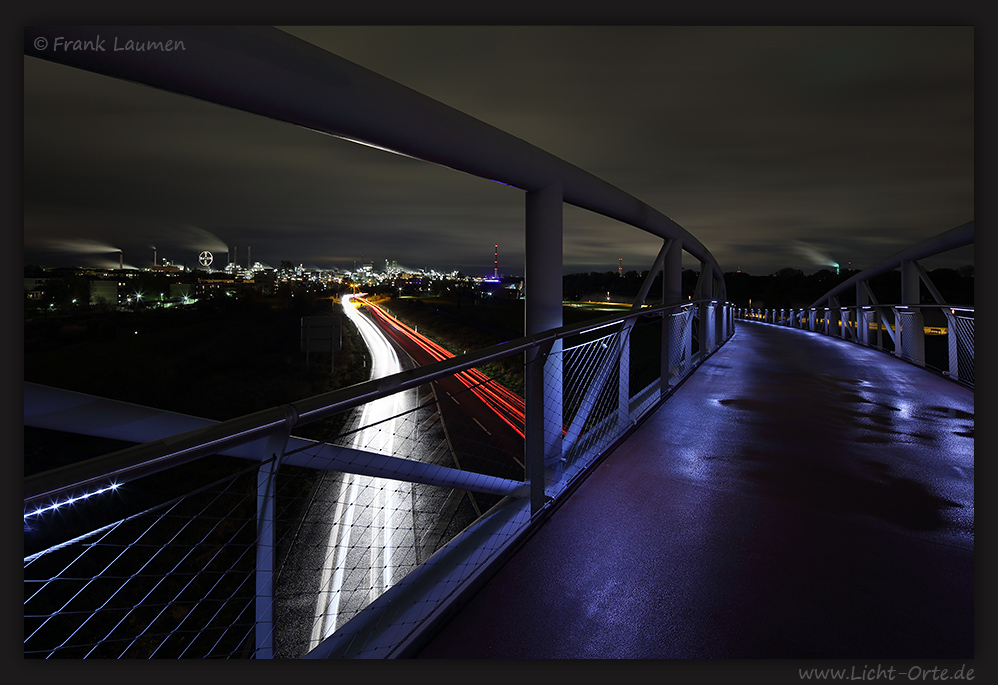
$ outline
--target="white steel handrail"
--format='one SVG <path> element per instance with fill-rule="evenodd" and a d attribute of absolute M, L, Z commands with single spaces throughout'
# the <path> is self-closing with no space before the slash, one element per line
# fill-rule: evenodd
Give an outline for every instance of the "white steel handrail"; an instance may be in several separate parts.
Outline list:
<path fill-rule="evenodd" d="M 24 482 L 24 506 L 75 492 L 111 478 L 123 482 L 162 471 L 201 457 L 224 452 L 258 459 L 267 458 L 258 450 L 235 451 L 234 448 L 264 439 L 273 432 L 308 424 L 361 405 L 477 366 L 509 357 L 587 331 L 657 313 L 669 313 L 691 305 L 687 303 L 681 305 L 657 306 L 604 317 L 512 341 L 392 375 L 300 400 L 281 407 L 275 407 L 141 444 L 83 462 L 26 478 Z M 451 486 L 475 489 L 475 483 L 461 482 L 455 476 Z M 351 471 L 350 461 L 346 459 L 334 464 L 337 469 Z M 388 464 L 405 460 L 383 456 L 369 455 Z M 389 473 L 398 473 L 397 467 L 383 469 Z M 449 469 L 436 467 L 442 475 Z M 289 458 L 285 463 L 295 463 Z"/>

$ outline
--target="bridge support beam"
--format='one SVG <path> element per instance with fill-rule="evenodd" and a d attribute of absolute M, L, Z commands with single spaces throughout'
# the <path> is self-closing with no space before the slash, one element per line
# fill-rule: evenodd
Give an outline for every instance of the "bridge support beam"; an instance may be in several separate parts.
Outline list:
<path fill-rule="evenodd" d="M 555 184 L 539 190 L 526 192 L 525 237 L 525 335 L 531 335 L 563 326 L 563 273 L 563 196 L 561 184 Z M 526 372 L 525 376 L 526 394 L 525 453 L 526 475 L 530 485 L 531 512 L 536 513 L 546 502 L 546 486 L 561 462 L 562 424 L 562 344 L 559 339 L 547 350 L 531 350 L 525 354 Z"/>
<path fill-rule="evenodd" d="M 920 271 L 917 262 L 909 260 L 901 262 L 901 305 L 915 305 L 914 308 L 899 308 L 895 317 L 900 329 L 900 343 L 898 352 L 905 358 L 918 364 L 924 365 L 924 319 L 921 310 L 916 307 L 920 304 L 920 292 L 921 282 Z"/>
<path fill-rule="evenodd" d="M 869 347 L 870 313 L 872 311 L 866 308 L 870 305 L 868 292 L 862 283 L 858 282 L 855 287 L 856 307 L 856 339 L 858 343 Z"/>
<path fill-rule="evenodd" d="M 680 312 L 663 314 L 660 389 L 664 395 L 672 385 L 672 377 L 674 370 L 678 378 L 685 362 L 691 355 L 686 341 L 692 337 L 684 334 L 687 328 L 685 324 L 686 317 Z M 682 300 L 682 242 L 674 238 L 663 261 L 662 296 L 662 304 L 680 304 Z"/>

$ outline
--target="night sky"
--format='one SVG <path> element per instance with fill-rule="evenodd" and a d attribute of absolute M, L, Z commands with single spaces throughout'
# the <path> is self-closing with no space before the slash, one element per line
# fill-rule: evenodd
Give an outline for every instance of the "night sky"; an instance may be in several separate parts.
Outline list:
<path fill-rule="evenodd" d="M 861 269 L 921 240 L 974 219 L 974 28 L 966 27 L 406 27 L 288 27 L 284 30 L 530 142 L 612 183 L 675 220 L 710 248 L 723 270 L 765 275 L 787 266 L 813 272 L 836 263 Z M 517 189 L 235 110 L 24 56 L 24 263 L 54 266 L 117 265 L 119 249 L 127 266 L 145 268 L 157 257 L 194 267 L 200 250 L 214 251 L 217 266 L 229 259 L 347 268 L 367 262 L 491 275 L 494 243 L 499 243 L 501 273 L 522 276 L 524 197 Z M 616 270 L 621 257 L 625 271 L 649 269 L 661 240 L 566 204 L 564 272 Z M 924 262 L 927 268 L 974 263 L 972 247 Z"/>

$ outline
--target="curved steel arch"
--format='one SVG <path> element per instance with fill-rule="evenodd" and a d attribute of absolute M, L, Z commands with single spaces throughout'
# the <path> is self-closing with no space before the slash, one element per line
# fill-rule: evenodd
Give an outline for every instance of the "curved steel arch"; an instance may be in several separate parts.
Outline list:
<path fill-rule="evenodd" d="M 680 240 L 683 249 L 708 266 L 723 288 L 717 295 L 725 299 L 724 275 L 714 257 L 701 242 L 669 217 L 603 180 L 527 142 L 274 27 L 193 27 L 127 26 L 129 41 L 159 44 L 160 51 L 115 53 L 116 44 L 107 42 L 122 32 L 123 26 L 27 26 L 24 32 L 24 54 L 216 103 L 437 164 L 532 192 L 560 185 L 563 201 L 617 220 L 666 239 Z M 63 44 L 89 40 L 95 49 L 57 50 L 51 37 L 56 27 Z M 95 48 L 102 39 L 104 50 Z"/>
<path fill-rule="evenodd" d="M 864 269 L 824 294 L 810 306 L 815 307 L 822 306 L 833 298 L 860 283 L 897 268 L 906 262 L 910 262 L 974 243 L 974 221 L 970 221 L 900 251 L 869 268 Z"/>

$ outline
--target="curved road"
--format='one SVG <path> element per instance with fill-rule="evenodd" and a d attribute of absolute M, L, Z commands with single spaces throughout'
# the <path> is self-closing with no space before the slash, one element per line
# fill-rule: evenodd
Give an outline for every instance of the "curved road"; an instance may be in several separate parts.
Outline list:
<path fill-rule="evenodd" d="M 523 400 L 477 370 L 470 370 L 462 374 L 441 379 L 433 383 L 439 401 L 438 408 L 449 431 L 450 441 L 459 461 L 459 468 L 515 480 L 524 480 L 523 441 Z M 429 364 L 453 355 L 391 316 L 383 308 L 365 301 L 374 320 L 385 334 L 391 338 L 418 365 Z"/>
<path fill-rule="evenodd" d="M 329 554 L 323 568 L 312 638 L 313 646 L 330 635 L 344 622 L 342 614 L 352 615 L 391 586 L 395 572 L 393 550 L 400 542 L 395 539 L 400 531 L 395 519 L 404 504 L 403 483 L 346 473 L 340 482 L 336 511 L 328 542 Z M 411 393 L 401 393 L 363 405 L 357 425 L 365 427 L 355 434 L 350 446 L 387 455 L 395 455 L 395 417 L 411 401 Z M 400 361 L 393 347 L 374 325 L 355 310 L 349 294 L 342 298 L 344 312 L 357 328 L 370 352 L 372 361 L 371 378 L 379 378 L 401 372 Z M 356 577 L 366 571 L 369 575 L 367 595 L 345 592 L 344 587 L 364 587 L 364 579 Z M 369 563 L 356 557 L 369 552 Z M 363 535 L 367 540 L 358 540 L 357 535 Z"/>
<path fill-rule="evenodd" d="M 459 491 L 445 491 L 429 486 L 349 474 L 338 474 L 327 480 L 316 499 L 320 504 L 312 513 L 314 530 L 326 538 L 313 543 L 319 548 L 319 584 L 308 642 L 313 647 L 327 638 L 497 500 Z M 348 444 L 353 448 L 523 480 L 522 439 L 509 420 L 489 408 L 477 394 L 453 377 L 365 404 L 354 416 L 354 433 Z M 402 335 L 403 325 L 389 318 L 381 309 L 357 296 L 343 295 L 342 309 L 361 335 L 372 359 L 371 379 L 399 373 L 405 367 L 438 361 L 420 346 L 421 335 Z M 357 307 L 366 304 L 367 317 Z"/>

